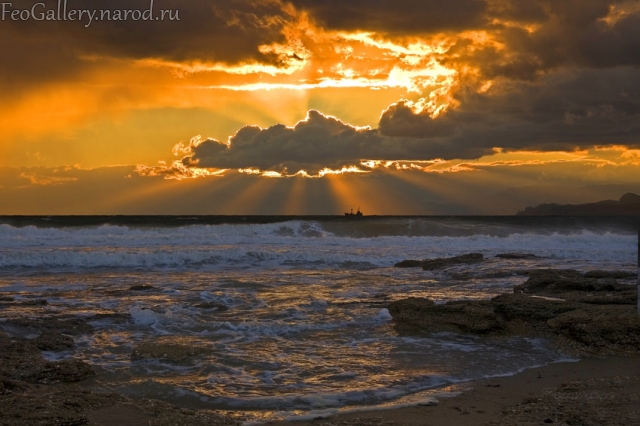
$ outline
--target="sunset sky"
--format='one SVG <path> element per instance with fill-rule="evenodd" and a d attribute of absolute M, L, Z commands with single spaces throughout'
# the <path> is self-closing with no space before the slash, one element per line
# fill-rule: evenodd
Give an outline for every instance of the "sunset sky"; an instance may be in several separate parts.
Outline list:
<path fill-rule="evenodd" d="M 358 206 L 367 214 L 509 214 L 542 202 L 579 203 L 618 198 L 625 192 L 640 192 L 640 1 L 586 0 L 289 0 L 102 0 L 66 0 L 67 15 L 60 16 L 58 0 L 15 0 L 0 11 L 0 214 L 340 214 Z M 83 9 L 101 13 L 112 20 L 79 19 L 68 11 Z M 173 19 L 157 19 L 163 10 L 173 12 Z M 122 10 L 139 10 L 123 19 Z M 146 10 L 153 20 L 139 18 Z"/>

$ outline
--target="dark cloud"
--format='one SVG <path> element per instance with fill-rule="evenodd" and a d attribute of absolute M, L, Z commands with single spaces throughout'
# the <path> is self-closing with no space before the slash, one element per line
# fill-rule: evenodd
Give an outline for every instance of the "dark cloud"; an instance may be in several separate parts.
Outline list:
<path fill-rule="evenodd" d="M 362 30 L 394 35 L 409 35 L 435 33 L 445 31 L 454 31 L 481 27 L 485 21 L 486 2 L 482 0 L 450 0 L 445 2 L 438 0 L 423 0 L 419 2 L 412 0 L 383 0 L 379 1 L 361 0 L 344 1 L 340 0 L 317 1 L 311 0 L 287 0 L 299 9 L 307 11 L 320 25 L 326 28 L 336 30 Z"/>
<path fill-rule="evenodd" d="M 603 70 L 568 71 L 551 75 L 538 82 L 524 82 L 496 87 L 482 94 L 472 91 L 458 93 L 459 107 L 432 119 L 426 112 L 415 113 L 407 101 L 401 101 L 390 106 L 381 116 L 378 129 L 357 128 L 316 111 L 309 111 L 307 118 L 291 128 L 280 124 L 264 129 L 254 126 L 245 126 L 230 138 L 229 146 L 210 139 L 191 147 L 191 154 L 183 159 L 184 165 L 217 168 L 253 168 L 293 174 L 302 169 L 314 175 L 324 168 L 336 169 L 359 164 L 361 160 L 399 160 L 470 159 L 493 153 L 493 147 L 508 150 L 570 151 L 597 145 L 625 145 L 629 147 L 640 147 L 640 70 L 629 67 Z"/>
<path fill-rule="evenodd" d="M 346 124 L 335 118 L 326 116 L 312 109 L 305 120 L 299 122 L 292 128 L 280 124 L 264 129 L 254 126 L 245 126 L 230 138 L 228 147 L 220 142 L 210 139 L 191 147 L 193 154 L 182 161 L 188 165 L 203 167 L 228 168 L 254 168 L 273 171 L 295 173 L 301 169 L 313 174 L 326 167 L 337 169 L 357 163 L 364 155 L 371 154 L 375 156 L 377 151 L 382 150 L 381 139 L 376 131 L 361 129 Z"/>
<path fill-rule="evenodd" d="M 252 61 L 277 66 L 283 65 L 283 55 L 260 50 L 258 46 L 284 42 L 282 31 L 292 17 L 282 10 L 277 1 L 239 1 L 213 0 L 201 1 L 153 0 L 153 10 L 157 17 L 163 9 L 177 13 L 179 20 L 101 20 L 64 21 L 12 20 L 9 9 L 5 20 L 0 21 L 0 53 L 3 59 L 0 63 L 0 88 L 4 91 L 18 91 L 36 84 L 59 80 L 73 81 L 78 73 L 93 67 L 94 63 L 85 58 L 106 57 L 125 59 L 159 59 L 169 61 L 205 61 L 235 64 Z M 68 11 L 74 8 L 110 12 L 112 17 L 117 10 L 149 10 L 152 0 L 97 0 L 75 1 L 68 0 Z M 39 13 L 46 10 L 57 11 L 57 0 L 42 0 L 46 7 L 35 9 Z M 36 2 L 26 5 L 14 1 L 12 9 L 29 10 Z"/>
<path fill-rule="evenodd" d="M 248 168 L 292 174 L 302 170 L 312 175 L 316 175 L 324 168 L 335 170 L 354 165 L 364 169 L 360 162 L 364 160 L 420 160 L 438 158 L 476 158 L 491 151 L 490 147 L 470 147 L 464 151 L 453 145 L 449 144 L 445 138 L 422 134 L 418 137 L 399 137 L 381 134 L 377 129 L 357 128 L 332 117 L 326 116 L 317 111 L 310 110 L 305 120 L 299 122 L 293 127 L 287 127 L 281 124 L 264 129 L 254 126 L 245 126 L 229 139 L 229 146 L 212 139 L 191 146 L 191 154 L 183 159 L 183 163 L 188 166 L 215 168 Z M 398 104 L 397 110 L 404 108 L 404 104 Z M 418 123 L 421 118 L 414 118 Z M 405 111 L 402 116 L 408 116 Z M 396 124 L 389 122 L 392 127 Z"/>
<path fill-rule="evenodd" d="M 571 150 L 597 145 L 617 144 L 632 147 L 640 147 L 640 69 L 628 67 L 602 70 L 595 69 L 554 73 L 537 82 L 524 82 L 497 87 L 483 94 L 470 91 L 458 93 L 460 106 L 434 119 L 425 113 L 413 113 L 404 101 L 393 105 L 381 115 L 379 131 L 386 136 L 408 136 L 416 138 L 429 138 L 450 132 L 451 136 L 440 141 L 448 153 L 452 150 L 459 153 L 459 158 L 469 158 L 495 146 L 512 150 Z"/>
<path fill-rule="evenodd" d="M 615 18 L 609 13 L 613 10 L 622 11 L 629 2 L 610 0 L 538 0 L 526 1 L 513 0 L 494 3 L 501 6 L 492 8 L 488 14 L 490 24 L 485 27 L 507 48 L 498 50 L 494 45 L 466 50 L 469 42 L 459 41 L 442 59 L 451 64 L 470 62 L 476 64 L 487 78 L 503 77 L 522 80 L 533 80 L 551 71 L 564 67 L 603 68 L 640 65 L 640 10 L 630 8 Z M 458 58 L 450 59 L 453 53 L 457 54 Z"/>

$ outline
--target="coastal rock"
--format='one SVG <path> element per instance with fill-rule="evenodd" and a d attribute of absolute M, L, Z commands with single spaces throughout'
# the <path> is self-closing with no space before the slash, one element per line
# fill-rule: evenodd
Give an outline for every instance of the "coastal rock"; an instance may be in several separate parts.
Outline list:
<path fill-rule="evenodd" d="M 39 349 L 45 351 L 61 351 L 73 349 L 75 345 L 73 338 L 62 334 L 48 331 L 41 333 L 41 335 L 34 339 L 34 342 Z"/>
<path fill-rule="evenodd" d="M 395 266 L 393 267 L 406 268 L 421 267 L 423 261 L 419 260 L 404 260 L 393 265 Z"/>
<path fill-rule="evenodd" d="M 6 321 L 3 325 L 4 329 L 18 335 L 39 334 L 49 332 L 74 336 L 92 333 L 94 329 L 86 320 L 78 318 L 63 318 L 47 317 L 45 318 L 40 317 L 36 318 L 17 318 Z"/>
<path fill-rule="evenodd" d="M 471 253 L 463 255 L 447 258 L 441 258 L 418 260 L 407 259 L 394 264 L 394 267 L 405 268 L 421 267 L 425 270 L 436 270 L 461 264 L 473 264 L 483 261 L 483 255 L 480 253 Z"/>
<path fill-rule="evenodd" d="M 32 383 L 47 384 L 63 382 L 73 382 L 85 379 L 95 374 L 87 363 L 72 359 L 53 362 L 46 361 L 41 355 L 35 341 L 19 337 L 12 337 L 5 333 L 0 333 L 0 377 Z"/>
<path fill-rule="evenodd" d="M 151 359 L 157 359 L 169 362 L 174 362 L 179 363 L 187 361 L 205 352 L 205 348 L 173 343 L 150 342 L 136 345 L 132 350 L 131 357 L 132 361 Z"/>
<path fill-rule="evenodd" d="M 540 298 L 522 294 L 504 294 L 491 299 L 495 314 L 499 315 L 506 321 L 519 320 L 527 322 L 544 322 L 555 317 L 560 314 L 575 309 L 579 305 L 563 300 L 555 300 L 548 298 Z"/>
<path fill-rule="evenodd" d="M 96 374 L 88 364 L 82 361 L 73 359 L 53 362 L 46 362 L 29 372 L 19 377 L 23 380 L 30 383 L 47 384 L 77 382 L 88 378 Z"/>
<path fill-rule="evenodd" d="M 214 302 L 202 302 L 197 304 L 193 305 L 194 307 L 202 309 L 216 309 L 216 311 L 221 312 L 228 311 L 229 309 L 226 305 Z"/>
<path fill-rule="evenodd" d="M 534 254 L 528 253 L 500 253 L 502 254 L 498 254 L 494 257 L 498 258 L 511 259 L 531 259 L 540 258 Z"/>
<path fill-rule="evenodd" d="M 35 299 L 31 300 L 21 301 L 17 303 L 15 303 L 21 306 L 44 306 L 48 305 L 48 301 L 45 299 Z"/>
<path fill-rule="evenodd" d="M 152 286 L 147 284 L 142 284 L 138 285 L 134 285 L 130 286 L 129 290 L 134 291 L 146 291 L 153 290 L 155 287 Z"/>
<path fill-rule="evenodd" d="M 584 307 L 560 314 L 547 322 L 550 328 L 556 332 L 578 342 L 591 347 L 611 349 L 617 347 L 623 350 L 640 351 L 640 321 L 634 308 L 629 306 L 584 306 Z"/>
<path fill-rule="evenodd" d="M 600 278 L 627 279 L 637 279 L 637 273 L 624 271 L 616 271 L 596 270 L 585 272 L 584 277 L 587 278 L 596 278 L 596 279 Z"/>
<path fill-rule="evenodd" d="M 574 270 L 549 270 L 543 269 L 528 272 L 529 278 L 525 283 L 514 287 L 514 292 L 519 293 L 559 297 L 569 301 L 597 305 L 632 305 L 636 303 L 637 293 L 635 286 L 619 283 L 615 277 L 622 279 L 629 277 L 629 273 L 622 271 L 593 271 L 584 275 Z"/>
<path fill-rule="evenodd" d="M 520 335 L 532 335 L 552 338 L 565 349 L 578 355 L 640 354 L 640 323 L 636 311 L 637 296 L 635 286 L 617 283 L 615 277 L 624 275 L 614 271 L 602 271 L 595 275 L 601 278 L 588 278 L 575 270 L 537 270 L 529 273 L 528 281 L 514 288 L 514 293 L 500 295 L 489 301 L 454 301 L 438 306 L 428 299 L 410 298 L 393 302 L 389 306 L 396 330 L 401 333 L 415 333 L 449 331 L 477 334 Z"/>
<path fill-rule="evenodd" d="M 536 294 L 545 293 L 550 294 L 571 291 L 586 291 L 590 292 L 597 291 L 614 291 L 625 288 L 620 287 L 614 278 L 606 278 L 602 279 L 592 278 L 588 278 L 579 272 L 571 269 L 563 270 L 548 270 L 542 269 L 533 271 L 529 273 L 529 279 L 524 283 L 520 285 L 514 286 L 514 293 L 527 293 Z"/>
<path fill-rule="evenodd" d="M 439 305 L 428 299 L 422 298 L 408 298 L 408 299 L 392 302 L 388 308 L 396 324 L 398 330 L 404 332 L 413 332 L 417 331 L 436 332 L 448 331 L 479 334 L 484 334 L 504 329 L 504 323 L 493 311 L 493 307 L 489 302 L 469 301 L 455 301 Z"/>
<path fill-rule="evenodd" d="M 1 296 L 0 298 L 0 302 L 13 302 L 14 300 L 14 298 L 9 296 Z"/>
<path fill-rule="evenodd" d="M 176 426 L 180 425 L 199 426 L 213 426 L 240 425 L 240 421 L 206 410 L 190 410 L 177 407 L 165 402 L 147 399 L 134 400 L 112 393 L 98 393 L 71 386 L 52 386 L 30 386 L 21 388 L 0 398 L 0 426 L 56 425 L 61 426 L 110 424 L 131 425 Z"/>
<path fill-rule="evenodd" d="M 89 365 L 79 360 L 67 360 L 56 362 L 48 362 L 42 358 L 40 351 L 33 340 L 0 332 L 0 426 L 63 425 L 69 426 L 76 425 L 99 424 L 106 418 L 119 419 L 120 424 L 146 424 L 158 426 L 188 425 L 203 426 L 240 425 L 239 421 L 205 410 L 196 411 L 179 408 L 164 402 L 146 399 L 132 400 L 120 395 L 109 393 L 96 393 L 68 383 L 84 380 L 94 374 Z"/>
<path fill-rule="evenodd" d="M 462 264 L 473 264 L 478 263 L 483 261 L 483 255 L 480 253 L 470 253 L 464 255 L 447 258 L 440 258 L 425 260 L 422 261 L 421 265 L 424 270 L 436 270 L 451 266 Z"/>

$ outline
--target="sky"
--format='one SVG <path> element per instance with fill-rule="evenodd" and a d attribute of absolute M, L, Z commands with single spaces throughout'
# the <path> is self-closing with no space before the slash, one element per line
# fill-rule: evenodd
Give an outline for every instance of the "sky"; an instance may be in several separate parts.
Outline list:
<path fill-rule="evenodd" d="M 0 214 L 339 214 L 359 207 L 367 215 L 510 214 L 539 203 L 582 203 L 618 198 L 626 192 L 640 193 L 640 1 L 588 0 L 224 0 L 15 0 L 0 7 Z"/>

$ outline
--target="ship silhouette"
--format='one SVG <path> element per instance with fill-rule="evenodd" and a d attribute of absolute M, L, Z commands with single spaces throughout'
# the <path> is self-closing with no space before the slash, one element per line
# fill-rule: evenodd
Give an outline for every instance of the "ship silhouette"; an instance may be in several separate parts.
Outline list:
<path fill-rule="evenodd" d="M 363 215 L 362 211 L 361 213 L 359 206 L 355 214 L 352 208 L 350 212 L 346 212 L 343 214 L 347 217 L 362 217 Z"/>

